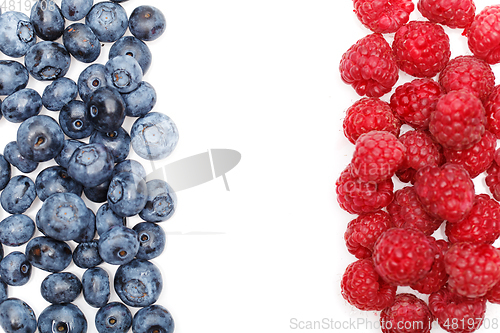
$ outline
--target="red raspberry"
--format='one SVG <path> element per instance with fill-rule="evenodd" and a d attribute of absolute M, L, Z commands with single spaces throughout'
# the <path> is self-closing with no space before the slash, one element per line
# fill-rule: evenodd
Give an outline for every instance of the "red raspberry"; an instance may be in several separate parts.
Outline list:
<path fill-rule="evenodd" d="M 417 129 L 427 129 L 430 119 L 430 115 L 435 109 L 439 98 L 443 95 L 443 91 L 440 85 L 436 81 L 425 78 L 423 79 L 416 79 L 397 87 L 390 100 L 390 105 L 398 117 L 404 122 Z"/>
<path fill-rule="evenodd" d="M 426 276 L 410 286 L 413 289 L 421 293 L 426 294 L 430 294 L 438 291 L 445 286 L 448 280 L 448 275 L 445 270 L 444 257 L 447 250 L 449 246 L 447 242 L 443 240 L 435 240 L 433 237 L 429 236 L 428 239 L 430 243 L 434 250 L 435 254 L 434 262 L 430 271 Z"/>
<path fill-rule="evenodd" d="M 484 104 L 487 120 L 487 129 L 493 133 L 500 140 L 500 85 L 493 88 L 491 93 L 485 101 Z"/>
<path fill-rule="evenodd" d="M 500 5 L 494 5 L 490 6 L 486 6 L 480 13 L 476 15 L 474 20 L 467 30 L 468 46 L 474 55 L 490 64 L 495 64 L 500 62 Z"/>
<path fill-rule="evenodd" d="M 354 144 L 360 135 L 374 130 L 385 131 L 392 133 L 397 137 L 400 131 L 401 123 L 397 117 L 394 114 L 388 103 L 377 98 L 362 98 L 347 109 L 345 118 L 343 124 L 344 133 L 350 142 Z"/>
<path fill-rule="evenodd" d="M 405 23 L 408 22 L 410 13 L 415 9 L 412 0 L 353 0 L 354 10 L 361 23 L 374 32 L 379 33 L 390 33 L 394 32 Z"/>
<path fill-rule="evenodd" d="M 491 198 L 486 194 L 480 194 L 475 197 L 473 206 L 468 215 L 463 219 L 455 223 L 447 223 L 446 228 L 446 234 L 450 242 L 453 243 L 461 242 L 484 243 L 492 244 L 500 235 L 500 204 Z"/>
<path fill-rule="evenodd" d="M 485 296 L 488 301 L 495 304 L 500 304 L 500 282 L 499 282 L 492 287 Z"/>
<path fill-rule="evenodd" d="M 473 56 L 459 56 L 450 60 L 439 76 L 439 82 L 446 92 L 463 89 L 468 91 L 472 94 L 484 101 L 489 96 L 495 85 L 495 76 L 489 64 Z"/>
<path fill-rule="evenodd" d="M 391 48 L 382 35 L 378 34 L 371 34 L 359 40 L 343 54 L 340 64 L 340 71 L 342 80 L 346 83 L 352 85 L 356 92 L 361 96 L 365 95 L 369 97 L 380 97 L 389 92 L 396 83 L 399 77 L 398 69 Z"/>
<path fill-rule="evenodd" d="M 389 284 L 382 280 L 375 271 L 373 263 L 371 259 L 361 259 L 349 265 L 344 274 L 341 281 L 341 288 L 342 296 L 352 305 L 361 310 L 374 311 L 382 310 L 393 303 L 395 296 L 397 287 Z"/>
<path fill-rule="evenodd" d="M 381 234 L 391 227 L 391 222 L 389 214 L 386 212 L 379 210 L 379 211 L 362 215 L 355 219 L 349 222 L 344 237 L 348 251 L 359 259 L 367 258 L 371 257 L 374 244 Z"/>
<path fill-rule="evenodd" d="M 487 175 L 485 180 L 488 187 L 490 191 L 495 199 L 500 201 L 500 167 L 498 163 L 499 161 L 500 163 L 500 149 L 495 152 L 494 160 L 492 164 L 488 170 L 487 171 Z"/>
<path fill-rule="evenodd" d="M 445 269 L 449 276 L 448 287 L 452 292 L 465 297 L 474 298 L 484 296 L 496 283 L 500 281 L 500 253 L 496 248 L 489 244 L 479 244 L 464 242 L 452 245 L 445 255 Z"/>
<path fill-rule="evenodd" d="M 393 304 L 382 311 L 380 315 L 380 319 L 381 329 L 383 333 L 426 333 L 430 332 L 433 317 L 426 303 L 412 294 L 404 293 L 396 295 L 396 296 Z"/>
<path fill-rule="evenodd" d="M 419 0 L 417 6 L 417 7 L 421 14 L 432 22 L 449 26 L 451 28 L 466 28 L 471 24 L 474 18 L 476 8 L 473 0 L 460 0 L 456 1 L 444 0 Z"/>
<path fill-rule="evenodd" d="M 417 172 L 414 187 L 421 203 L 428 213 L 435 217 L 452 222 L 457 222 L 466 216 L 472 208 L 475 195 L 474 185 L 467 171 L 461 166 L 453 164 L 446 164 L 441 167 L 436 167 L 428 166 L 421 169 Z"/>
<path fill-rule="evenodd" d="M 352 214 L 361 214 L 373 212 L 387 206 L 393 200 L 393 183 L 391 179 L 386 180 L 378 183 L 373 181 L 367 182 L 362 181 L 357 178 L 353 177 L 349 171 L 350 167 L 348 166 L 341 174 L 336 183 L 337 200 L 341 208 Z"/>
<path fill-rule="evenodd" d="M 355 150 L 351 164 L 351 172 L 353 176 L 358 177 L 364 181 L 374 181 L 379 182 L 391 178 L 404 161 L 405 153 L 405 147 L 393 134 L 383 131 L 371 131 L 371 132 L 361 135 L 356 142 Z"/>
<path fill-rule="evenodd" d="M 406 286 L 413 284 L 424 277 L 430 270 L 434 261 L 434 250 L 426 236 L 420 230 L 405 228 L 391 228 L 382 234 L 375 243 L 373 251 L 373 259 L 376 271 L 384 280 L 395 285 Z"/>
<path fill-rule="evenodd" d="M 496 138 L 490 131 L 486 131 L 479 142 L 467 149 L 461 150 L 444 149 L 443 152 L 447 162 L 455 164 L 462 165 L 468 172 L 472 179 L 474 178 L 488 169 L 492 164 L 495 152 L 496 142 Z"/>
<path fill-rule="evenodd" d="M 396 63 L 401 70 L 413 76 L 420 77 L 432 77 L 438 74 L 446 65 L 451 55 L 449 38 L 441 26 L 430 22 L 422 21 L 411 21 L 396 31 L 392 46 L 396 59 Z"/>
<path fill-rule="evenodd" d="M 429 307 L 433 315 L 441 327 L 448 332 L 453 333 L 470 333 L 476 331 L 481 325 L 485 315 L 486 307 L 486 302 L 484 298 L 471 299 L 457 295 L 450 291 L 448 288 L 445 287 L 429 296 Z"/>
<path fill-rule="evenodd" d="M 429 129 L 434 138 L 445 148 L 460 150 L 472 147 L 475 143 L 479 142 L 485 131 L 486 119 L 484 109 L 480 100 L 466 91 L 461 90 L 459 91 L 452 91 L 440 98 L 437 104 L 436 109 L 431 115 L 429 125 Z"/>
<path fill-rule="evenodd" d="M 432 217 L 426 213 L 419 200 L 414 187 L 404 187 L 403 189 L 397 190 L 394 194 L 394 200 L 386 207 L 390 215 L 393 225 L 400 228 L 411 228 L 421 230 L 425 235 L 430 235 L 439 228 L 443 221 L 443 220 Z"/>

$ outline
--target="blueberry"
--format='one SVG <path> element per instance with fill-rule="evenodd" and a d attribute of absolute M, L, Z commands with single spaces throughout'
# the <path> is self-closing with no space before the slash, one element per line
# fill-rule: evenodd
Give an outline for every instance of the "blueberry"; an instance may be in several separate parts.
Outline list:
<path fill-rule="evenodd" d="M 0 95 L 9 95 L 17 91 L 26 87 L 28 83 L 29 79 L 29 75 L 28 71 L 25 66 L 20 63 L 16 61 L 10 60 L 0 60 Z"/>
<path fill-rule="evenodd" d="M 151 305 L 157 301 L 161 293 L 163 285 L 162 278 L 160 271 L 154 264 L 146 260 L 139 259 L 135 259 L 128 263 L 118 267 L 114 279 L 114 289 L 121 300 L 126 304 L 133 307 L 143 307 Z"/>
<path fill-rule="evenodd" d="M 65 18 L 71 21 L 78 21 L 84 18 L 88 13 L 93 5 L 93 0 L 61 0 L 61 12 Z"/>
<path fill-rule="evenodd" d="M 3 247 L 0 243 L 0 262 L 3 258 L 4 256 L 4 252 Z"/>
<path fill-rule="evenodd" d="M 146 172 L 144 168 L 141 163 L 134 160 L 125 160 L 115 165 L 113 172 L 113 177 L 119 173 L 124 172 L 130 172 L 134 174 L 135 174 L 141 178 L 146 178 Z"/>
<path fill-rule="evenodd" d="M 82 290 L 82 284 L 77 276 L 69 272 L 62 272 L 58 273 L 53 273 L 47 276 L 41 283 L 40 291 L 43 298 L 48 302 L 54 304 L 58 304 L 69 303 L 75 300 L 80 294 Z"/>
<path fill-rule="evenodd" d="M 16 141 L 12 141 L 7 144 L 4 149 L 4 156 L 7 161 L 18 169 L 24 173 L 29 173 L 33 171 L 37 168 L 38 164 L 37 162 L 27 159 L 22 156 L 19 151 L 18 146 Z"/>
<path fill-rule="evenodd" d="M 136 255 L 139 249 L 139 242 L 137 233 L 132 229 L 122 226 L 114 226 L 104 233 L 99 240 L 99 253 L 102 259 L 107 263 L 114 265 L 121 265 L 130 262 Z"/>
<path fill-rule="evenodd" d="M 110 229 L 115 226 L 126 226 L 126 219 L 118 215 L 111 210 L 108 203 L 104 203 L 104 204 L 100 206 L 96 214 L 96 227 L 98 235 L 101 236 Z"/>
<path fill-rule="evenodd" d="M 110 179 L 96 186 L 92 187 L 84 187 L 84 191 L 85 195 L 90 201 L 98 203 L 102 203 L 107 201 L 107 193 L 109 185 L 111 180 Z"/>
<path fill-rule="evenodd" d="M 78 93 L 78 89 L 76 83 L 72 80 L 66 77 L 62 77 L 55 80 L 49 85 L 45 87 L 42 97 L 42 102 L 45 107 L 49 110 L 54 111 L 60 111 L 63 107 L 65 105 L 69 103 L 76 98 Z"/>
<path fill-rule="evenodd" d="M 92 240 L 92 241 L 80 243 L 73 252 L 73 261 L 77 267 L 86 269 L 95 267 L 103 263 L 103 259 L 100 256 L 98 246 L 98 240 Z"/>
<path fill-rule="evenodd" d="M 140 246 L 135 258 L 149 260 L 158 257 L 164 250 L 166 241 L 165 237 L 165 233 L 161 227 L 154 223 L 148 222 L 143 222 L 136 224 L 133 228 L 137 233 L 139 240 Z"/>
<path fill-rule="evenodd" d="M 28 16 L 23 13 L 14 11 L 8 11 L 0 15 L 0 49 L 5 55 L 16 58 L 26 55 L 31 46 L 35 45 L 36 41 L 36 35 L 32 24 Z"/>
<path fill-rule="evenodd" d="M 114 162 L 117 163 L 124 161 L 127 157 L 129 153 L 130 149 L 130 144 L 131 140 L 130 135 L 121 126 L 119 129 L 111 132 L 103 133 L 95 130 L 90 139 L 89 143 L 98 143 L 103 144 L 114 157 Z"/>
<path fill-rule="evenodd" d="M 25 120 L 19 127 L 17 133 L 17 140 L 19 151 L 25 158 L 38 162 L 43 162 L 52 159 L 58 155 L 64 146 L 64 134 L 59 125 L 53 118 L 45 115 L 37 115 Z"/>
<path fill-rule="evenodd" d="M 0 304 L 8 298 L 8 285 L 4 282 L 0 280 Z M 1 313 L 0 315 L 1 317 Z"/>
<path fill-rule="evenodd" d="M 174 333 L 174 322 L 172 317 L 170 313 L 167 309 L 160 305 L 151 305 L 139 310 L 135 315 L 133 319 L 133 324 L 132 329 L 133 333 Z"/>
<path fill-rule="evenodd" d="M 105 70 L 105 66 L 101 64 L 91 64 L 80 73 L 77 84 L 80 96 L 87 103 L 93 92 L 99 88 L 107 86 Z"/>
<path fill-rule="evenodd" d="M 10 246 L 19 246 L 28 242 L 35 233 L 35 224 L 32 219 L 28 216 L 20 214 L 15 214 L 3 219 L 0 223 L 0 242 L 5 245 Z"/>
<path fill-rule="evenodd" d="M 85 18 L 85 22 L 94 32 L 98 39 L 102 42 L 114 42 L 124 35 L 128 26 L 128 19 L 127 14 L 123 7 L 118 4 L 110 2 L 101 2 L 96 4 L 95 4 Z"/>
<path fill-rule="evenodd" d="M 40 172 L 37 177 L 35 181 L 36 192 L 38 197 L 41 201 L 45 201 L 48 197 L 55 193 L 72 193 L 81 196 L 83 190 L 83 186 L 68 176 L 66 169 L 62 167 L 58 166 L 53 166 L 45 169 Z"/>
<path fill-rule="evenodd" d="M 134 150 L 140 157 L 150 160 L 157 160 L 162 159 L 170 155 L 175 148 L 179 138 L 178 130 L 174 122 L 167 116 L 161 113 L 155 112 L 151 112 L 136 120 L 133 125 L 130 134 L 132 139 L 131 143 Z"/>
<path fill-rule="evenodd" d="M 2 154 L 0 154 L 0 190 L 2 190 L 5 188 L 9 181 L 11 176 L 11 166 L 10 164 Z"/>
<path fill-rule="evenodd" d="M 122 172 L 114 176 L 108 188 L 108 202 L 111 209 L 117 214 L 121 216 L 128 217 L 136 215 L 145 207 L 147 199 L 147 187 L 144 180 L 136 175 L 128 172 Z"/>
<path fill-rule="evenodd" d="M 54 158 L 55 162 L 64 168 L 68 169 L 67 168 L 71 157 L 78 147 L 85 145 L 83 142 L 75 140 L 65 140 L 64 143 L 63 148 L 59 154 Z"/>
<path fill-rule="evenodd" d="M 23 88 L 13 93 L 4 99 L 1 105 L 1 110 L 4 117 L 10 122 L 19 123 L 35 115 L 39 114 L 42 107 L 42 97 L 38 93 L 38 92 L 30 88 Z"/>
<path fill-rule="evenodd" d="M 75 305 L 71 303 L 67 303 L 65 304 L 53 304 L 44 309 L 39 316 L 38 323 L 38 327 L 39 333 L 87 333 L 87 321 L 81 310 Z"/>
<path fill-rule="evenodd" d="M 82 23 L 73 23 L 64 30 L 63 37 L 63 43 L 66 48 L 75 59 L 85 63 L 90 63 L 94 61 L 99 57 L 101 50 L 101 44 L 90 27 Z"/>
<path fill-rule="evenodd" d="M 30 20 L 34 28 L 36 34 L 43 40 L 52 41 L 60 37 L 63 33 L 65 22 L 64 18 L 58 5 L 52 0 L 45 0 L 41 1 L 37 1 L 31 9 Z"/>
<path fill-rule="evenodd" d="M 31 276 L 31 271 L 32 267 L 31 264 L 27 258 L 24 253 L 15 251 L 8 254 L 0 263 L 0 277 L 2 281 L 9 285 L 14 286 L 21 286 L 26 284 L 29 280 Z"/>
<path fill-rule="evenodd" d="M 126 94 L 122 94 L 126 107 L 125 111 L 127 116 L 134 117 L 141 117 L 145 115 L 153 109 L 156 103 L 157 96 L 154 87 L 150 84 L 144 81 L 139 84 L 138 88 L 131 92 Z"/>
<path fill-rule="evenodd" d="M 91 121 L 97 131 L 110 132 L 119 129 L 123 123 L 125 118 L 125 104 L 119 92 L 115 89 L 111 87 L 101 87 L 92 93 L 86 105 L 89 112 Z"/>
<path fill-rule="evenodd" d="M 34 312 L 30 306 L 22 300 L 15 298 L 9 298 L 0 304 L 0 325 L 5 332 L 6 333 L 33 333 L 36 331 L 37 325 L 36 317 Z"/>
<path fill-rule="evenodd" d="M 171 188 L 169 184 L 162 180 L 157 179 L 146 182 L 148 195 L 145 207 L 140 213 L 140 217 L 146 221 L 155 223 L 164 221 L 170 218 L 174 214 L 177 203 L 177 197 L 175 191 Z"/>
<path fill-rule="evenodd" d="M 48 41 L 43 41 L 32 46 L 25 55 L 25 66 L 33 77 L 37 80 L 54 80 L 64 76 L 67 72 L 70 66 L 71 60 L 69 53 L 64 47 L 64 46 L 56 42 Z"/>
<path fill-rule="evenodd" d="M 20 175 L 12 178 L 7 185 L 0 195 L 0 202 L 3 209 L 11 214 L 20 214 L 26 211 L 31 205 L 36 197 L 35 185 L 31 179 L 26 176 Z"/>
<path fill-rule="evenodd" d="M 69 137 L 75 139 L 82 139 L 87 137 L 91 135 L 94 130 L 90 118 L 89 113 L 84 102 L 79 100 L 74 100 L 63 106 L 59 114 L 59 122 L 62 129 L 65 134 Z"/>
<path fill-rule="evenodd" d="M 85 219 L 86 225 L 81 232 L 79 236 L 73 239 L 76 243 L 82 243 L 91 241 L 95 237 L 96 229 L 96 224 L 95 222 L 96 220 L 94 212 L 89 208 L 87 218 Z"/>
<path fill-rule="evenodd" d="M 150 50 L 148 46 L 144 42 L 137 38 L 133 36 L 124 36 L 119 39 L 114 43 L 110 49 L 109 54 L 109 59 L 122 55 L 127 55 L 135 58 L 141 67 L 143 74 L 146 74 L 151 64 L 152 60 L 152 55 Z"/>
<path fill-rule="evenodd" d="M 130 16 L 129 23 L 129 28 L 131 33 L 140 40 L 149 41 L 155 40 L 163 34 L 166 28 L 166 21 L 164 15 L 157 7 L 143 5 L 135 8 Z"/>
<path fill-rule="evenodd" d="M 90 306 L 98 308 L 105 306 L 108 302 L 110 297 L 110 283 L 108 274 L 103 268 L 98 267 L 87 269 L 83 275 L 82 279 L 83 291 L 84 299 Z"/>
<path fill-rule="evenodd" d="M 37 215 L 37 227 L 47 236 L 63 241 L 71 240 L 79 236 L 86 226 L 89 215 L 88 209 L 83 201 L 79 196 L 72 193 L 55 193 L 45 200 Z"/>
<path fill-rule="evenodd" d="M 26 253 L 28 259 L 34 267 L 50 272 L 59 272 L 65 269 L 71 263 L 72 255 L 71 249 L 67 243 L 47 237 L 35 237 L 27 244 L 25 253 Z"/>
<path fill-rule="evenodd" d="M 143 76 L 142 68 L 141 67 L 135 58 L 126 55 L 122 55 L 109 59 L 105 66 L 106 73 L 107 85 L 116 88 L 121 93 L 128 93 L 138 88 Z"/>
<path fill-rule="evenodd" d="M 79 147 L 73 154 L 68 165 L 68 172 L 69 176 L 76 180 L 86 187 L 93 187 L 103 183 L 111 177 L 113 168 L 114 166 L 113 157 L 109 151 L 101 144 L 95 143 L 97 144 L 90 144 Z"/>
<path fill-rule="evenodd" d="M 117 302 L 111 302 L 106 305 L 98 310 L 95 317 L 95 322 L 96 328 L 99 333 L 128 333 L 132 325 L 132 315 L 130 311 L 124 304 Z"/>

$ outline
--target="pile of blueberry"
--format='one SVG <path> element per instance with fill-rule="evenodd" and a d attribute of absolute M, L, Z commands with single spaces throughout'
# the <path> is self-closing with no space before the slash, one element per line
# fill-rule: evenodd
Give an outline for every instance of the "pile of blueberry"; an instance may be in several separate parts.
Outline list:
<path fill-rule="evenodd" d="M 51 0 L 41 0 L 34 3 L 29 17 L 21 12 L 9 11 L 0 14 L 0 51 L 12 58 L 24 58 L 24 64 L 15 60 L 0 60 L 0 95 L 5 97 L 0 103 L 1 114 L 7 122 L 20 123 L 15 140 L 6 145 L 0 159 L 0 205 L 10 215 L 0 222 L 0 325 L 6 333 L 50 333 L 87 333 L 87 319 L 80 309 L 72 303 L 81 293 L 88 304 L 99 309 L 95 317 L 97 332 L 171 333 L 174 329 L 173 318 L 163 306 L 155 304 L 162 290 L 162 278 L 159 268 L 149 260 L 159 256 L 165 248 L 165 233 L 158 224 L 170 218 L 175 210 L 177 199 L 174 191 L 165 181 L 158 179 L 146 181 L 146 171 L 138 161 L 127 159 L 131 147 L 142 158 L 149 160 L 163 159 L 173 151 L 178 141 L 177 128 L 170 118 L 161 113 L 151 112 L 156 102 L 156 90 L 142 78 L 151 65 L 151 53 L 145 41 L 156 40 L 166 29 L 164 14 L 153 6 L 140 5 L 128 16 L 118 0 L 96 3 L 92 0 L 62 0 L 60 6 Z M 28 304 L 18 298 L 8 298 L 8 286 L 21 286 L 29 282 L 33 267 L 50 272 L 40 286 L 41 296 L 51 304 L 37 316 Z M 114 290 L 122 302 L 109 302 L 111 292 L 109 275 L 99 264 L 119 265 L 114 278 Z M 74 60 L 90 64 L 81 72 L 77 83 L 65 76 Z M 40 81 L 51 81 L 41 95 L 34 89 L 26 88 L 30 77 Z M 106 64 L 93 63 L 101 53 L 101 43 L 113 43 Z M 39 172 L 34 181 L 27 174 L 36 170 L 39 163 L 53 160 L 58 163 Z M 25 214 L 37 197 L 43 202 L 34 220 Z M 71 272 L 63 272 L 72 263 L 85 270 L 81 280 Z M 4 257 L 3 246 L 15 247 L 26 244 L 25 252 L 13 251 Z M 126 219 L 138 214 L 143 221 L 130 228 L 126 226 Z M 90 201 L 102 204 L 95 214 L 85 203 L 81 193 Z M 122 126 L 127 116 L 136 118 L 129 134 Z M 57 122 L 53 117 L 40 114 L 42 107 L 59 113 Z M 23 173 L 11 178 L 11 166 Z M 141 308 L 133 317 L 128 307 Z M 78 244 L 73 251 L 68 240 Z M 37 237 L 36 228 L 44 235 Z M 124 36 L 128 28 L 131 35 Z"/>

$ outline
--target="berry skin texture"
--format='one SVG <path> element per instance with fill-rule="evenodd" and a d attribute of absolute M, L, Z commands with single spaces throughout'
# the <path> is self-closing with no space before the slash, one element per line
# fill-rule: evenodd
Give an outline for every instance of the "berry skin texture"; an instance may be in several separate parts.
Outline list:
<path fill-rule="evenodd" d="M 341 208 L 352 214 L 360 214 L 373 212 L 387 206 L 393 199 L 393 183 L 391 178 L 378 183 L 373 181 L 367 182 L 362 181 L 357 178 L 352 176 L 348 166 L 341 174 L 336 183 L 337 200 Z"/>
<path fill-rule="evenodd" d="M 487 171 L 487 175 L 485 179 L 487 185 L 490 191 L 495 199 L 500 201 L 500 169 L 499 165 L 500 159 L 500 149 L 495 152 L 494 159 L 492 164 Z"/>
<path fill-rule="evenodd" d="M 434 138 L 445 148 L 459 150 L 467 149 L 471 147 L 480 140 L 485 131 L 486 119 L 484 108 L 480 100 L 466 91 L 461 90 L 459 91 L 452 91 L 440 98 L 437 104 L 436 109 L 431 115 L 429 125 L 429 129 Z"/>
<path fill-rule="evenodd" d="M 420 21 L 411 21 L 400 28 L 395 34 L 392 46 L 398 67 L 406 73 L 416 77 L 433 77 L 439 73 L 447 64 L 451 55 L 449 38 L 441 26 L 430 22 Z"/>
<path fill-rule="evenodd" d="M 475 195 L 474 185 L 467 171 L 461 166 L 453 164 L 446 164 L 441 167 L 435 167 L 429 166 L 421 169 L 416 173 L 415 189 L 419 199 L 426 211 L 434 217 L 443 219 L 451 223 L 459 221 L 467 215 L 472 208 Z"/>
<path fill-rule="evenodd" d="M 500 86 L 495 86 L 490 94 L 484 102 L 484 106 L 486 114 L 487 122 L 486 128 L 490 131 L 495 135 L 497 139 L 500 139 Z"/>
<path fill-rule="evenodd" d="M 444 0 L 419 0 L 417 4 L 418 11 L 431 22 L 442 24 L 452 28 L 466 28 L 471 24 L 474 19 L 476 8 L 473 0 L 460 0 L 456 1 Z"/>
<path fill-rule="evenodd" d="M 412 294 L 404 293 L 396 296 L 393 304 L 383 310 L 380 315 L 381 329 L 383 333 L 428 333 L 430 330 L 433 317 L 426 303 Z"/>
<path fill-rule="evenodd" d="M 349 222 L 344 237 L 348 251 L 359 259 L 368 258 L 372 256 L 373 247 L 377 239 L 387 230 L 392 226 L 389 214 L 386 212 L 379 210 L 379 211 L 362 215 L 355 219 Z"/>
<path fill-rule="evenodd" d="M 445 255 L 444 259 L 446 272 L 449 274 L 448 286 L 449 290 L 459 295 L 470 298 L 475 298 L 484 296 L 494 285 L 500 281 L 500 253 L 496 248 L 489 244 L 482 244 L 463 242 L 452 245 Z"/>
<path fill-rule="evenodd" d="M 410 13 L 414 10 L 414 3 L 410 0 L 398 0 L 394 1 L 384 0 L 354 0 L 353 3 L 356 15 L 361 23 L 374 32 L 379 33 L 391 33 L 395 32 L 404 24 L 408 22 Z"/>
<path fill-rule="evenodd" d="M 395 296 L 397 287 L 389 284 L 382 280 L 375 270 L 374 265 L 371 259 L 361 259 L 350 264 L 347 268 L 341 280 L 341 286 L 342 296 L 352 305 L 361 310 L 372 311 L 377 311 L 382 310 L 393 303 Z"/>
<path fill-rule="evenodd" d="M 439 324 L 445 331 L 452 333 L 470 333 L 476 331 L 481 325 L 485 315 L 486 307 L 486 300 L 482 298 L 471 299 L 460 296 L 453 293 L 447 288 L 445 287 L 429 296 L 429 307 L 432 313 Z"/>
<path fill-rule="evenodd" d="M 444 261 L 444 256 L 449 247 L 449 245 L 446 241 L 442 240 L 436 240 L 431 236 L 429 236 L 428 239 L 435 252 L 434 262 L 430 271 L 426 275 L 426 276 L 410 286 L 413 289 L 423 294 L 430 294 L 438 291 L 445 286 L 448 280 L 448 274 L 446 273 Z"/>
<path fill-rule="evenodd" d="M 371 34 L 359 40 L 343 54 L 340 64 L 340 72 L 342 80 L 353 87 L 359 96 L 380 97 L 389 92 L 396 83 L 399 77 L 398 69 L 390 46 L 381 34 Z"/>
<path fill-rule="evenodd" d="M 364 181 L 374 181 L 378 182 L 386 180 L 393 176 L 402 164 L 404 160 L 406 149 L 402 143 L 391 133 L 383 131 L 371 131 L 371 132 L 361 135 L 356 142 L 356 146 L 351 165 L 351 172 L 353 176 L 358 177 Z"/>
<path fill-rule="evenodd" d="M 386 131 L 391 133 L 398 137 L 399 135 L 401 124 L 400 120 L 396 117 L 388 103 L 377 98 L 362 98 L 349 107 L 346 112 L 346 116 L 343 123 L 344 134 L 349 141 L 354 144 L 361 134 L 367 133 L 373 130 L 382 131 Z"/>
<path fill-rule="evenodd" d="M 474 20 L 467 30 L 466 33 L 468 40 L 468 46 L 471 51 L 476 57 L 485 61 L 490 64 L 495 64 L 500 62 L 500 24 L 499 26 L 500 18 L 500 5 L 493 5 L 491 6 L 486 6 L 480 13 L 476 15 Z"/>

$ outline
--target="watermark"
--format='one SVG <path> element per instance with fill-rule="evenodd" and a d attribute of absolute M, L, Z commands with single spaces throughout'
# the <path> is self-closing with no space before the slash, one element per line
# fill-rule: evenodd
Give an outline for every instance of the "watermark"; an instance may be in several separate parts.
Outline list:
<path fill-rule="evenodd" d="M 32 7 L 38 0 L 0 0 L 0 9 L 4 12 L 10 11 L 27 12 L 31 12 Z M 55 2 L 51 0 L 40 0 L 40 8 L 44 11 L 53 11 L 57 9 Z"/>

